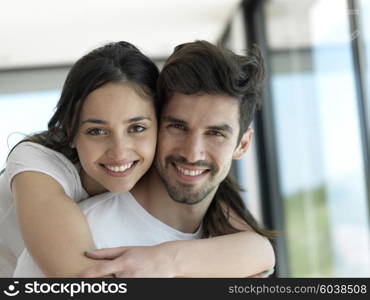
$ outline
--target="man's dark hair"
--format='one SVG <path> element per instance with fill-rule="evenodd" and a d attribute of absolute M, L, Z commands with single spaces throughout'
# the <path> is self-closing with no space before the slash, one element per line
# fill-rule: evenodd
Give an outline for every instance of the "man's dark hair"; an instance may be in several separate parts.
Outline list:
<path fill-rule="evenodd" d="M 170 99 L 174 93 L 181 93 L 187 95 L 201 93 L 222 95 L 226 95 L 234 98 L 239 101 L 239 121 L 240 129 L 238 142 L 249 126 L 253 119 L 254 113 L 260 102 L 260 97 L 264 75 L 263 61 L 257 47 L 250 50 L 247 56 L 238 55 L 227 49 L 216 46 L 206 41 L 197 41 L 195 42 L 182 44 L 176 47 L 173 54 L 167 59 L 159 78 L 157 86 L 159 98 L 164 101 Z"/>
<path fill-rule="evenodd" d="M 173 54 L 168 58 L 160 74 L 157 85 L 158 96 L 163 102 L 163 108 L 175 93 L 190 95 L 194 94 L 227 95 L 239 101 L 239 120 L 240 130 L 238 140 L 238 145 L 242 136 L 247 130 L 253 119 L 254 114 L 260 102 L 260 97 L 264 75 L 263 61 L 257 47 L 251 49 L 246 56 L 238 55 L 229 50 L 214 45 L 206 41 L 198 41 L 190 43 L 186 43 L 176 47 Z M 241 189 L 229 175 L 220 184 L 213 200 L 203 220 L 204 237 L 240 232 L 230 224 L 230 208 L 253 229 L 260 234 L 271 239 L 275 234 L 260 227 L 245 205 L 240 195 Z"/>

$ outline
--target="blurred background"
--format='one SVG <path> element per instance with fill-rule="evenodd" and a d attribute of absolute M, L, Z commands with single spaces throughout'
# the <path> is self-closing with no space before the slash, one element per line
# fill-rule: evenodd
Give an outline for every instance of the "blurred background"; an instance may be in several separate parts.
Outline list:
<path fill-rule="evenodd" d="M 87 52 L 109 41 L 126 40 L 134 44 L 161 66 L 177 44 L 203 39 L 225 46 L 238 53 L 243 53 L 253 43 L 261 48 L 266 63 L 267 75 L 262 107 L 254 121 L 255 139 L 245 159 L 234 165 L 234 172 L 242 186 L 247 190 L 243 196 L 252 213 L 268 227 L 280 232 L 274 244 L 277 258 L 276 277 L 370 277 L 370 70 L 370 0 L 186 0 L 146 0 L 124 1 L 114 0 L 96 1 L 0 0 L 0 166 L 4 166 L 8 150 L 26 134 L 45 129 L 59 96 L 66 75 L 73 62 Z"/>

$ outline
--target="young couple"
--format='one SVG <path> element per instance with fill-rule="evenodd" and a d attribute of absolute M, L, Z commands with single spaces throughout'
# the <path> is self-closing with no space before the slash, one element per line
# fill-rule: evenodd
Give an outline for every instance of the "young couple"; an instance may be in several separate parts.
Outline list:
<path fill-rule="evenodd" d="M 105 277 L 233 277 L 264 276 L 263 272 L 274 267 L 274 253 L 268 238 L 272 238 L 272 233 L 260 227 L 245 207 L 236 186 L 228 176 L 232 160 L 241 158 L 248 148 L 253 132 L 249 127 L 257 105 L 263 74 L 261 58 L 256 54 L 240 56 L 204 41 L 198 41 L 177 46 L 159 74 L 156 66 L 134 46 L 126 42 L 111 43 L 95 50 L 78 60 L 70 70 L 54 115 L 49 122 L 47 131 L 29 137 L 17 145 L 10 153 L 5 170 L 0 178 L 0 263 L 8 276 L 23 277 Z M 94 251 L 86 250 L 108 248 Z"/>

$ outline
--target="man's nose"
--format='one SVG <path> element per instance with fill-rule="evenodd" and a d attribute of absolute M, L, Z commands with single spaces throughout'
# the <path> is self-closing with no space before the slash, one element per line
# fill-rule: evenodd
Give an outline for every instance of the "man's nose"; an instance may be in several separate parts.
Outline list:
<path fill-rule="evenodd" d="M 188 134 L 184 140 L 183 141 L 183 145 L 181 145 L 180 150 L 180 155 L 184 157 L 190 163 L 194 163 L 201 160 L 205 160 L 205 147 L 204 142 L 201 136 L 197 134 Z"/>

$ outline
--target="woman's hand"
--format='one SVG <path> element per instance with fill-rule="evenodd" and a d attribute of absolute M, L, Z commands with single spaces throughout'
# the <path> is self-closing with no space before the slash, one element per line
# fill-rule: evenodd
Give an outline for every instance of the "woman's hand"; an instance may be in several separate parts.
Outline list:
<path fill-rule="evenodd" d="M 161 247 L 162 244 L 152 246 L 133 246 L 112 248 L 108 248 L 85 252 L 86 256 L 93 259 L 110 260 L 106 262 L 89 268 L 79 275 L 81 277 L 89 278 L 96 277 L 102 277 L 112 275 L 116 277 L 174 277 L 173 260 L 170 253 Z"/>
<path fill-rule="evenodd" d="M 100 277 L 108 275 L 113 275 L 119 277 L 242 277 L 267 277 L 263 272 L 274 268 L 274 252 L 270 243 L 267 239 L 252 231 L 246 231 L 233 234 L 204 239 L 196 239 L 171 241 L 152 246 L 134 246 L 103 249 L 84 253 L 88 258 L 102 260 L 110 260 L 88 269 L 79 275 L 82 277 Z"/>

